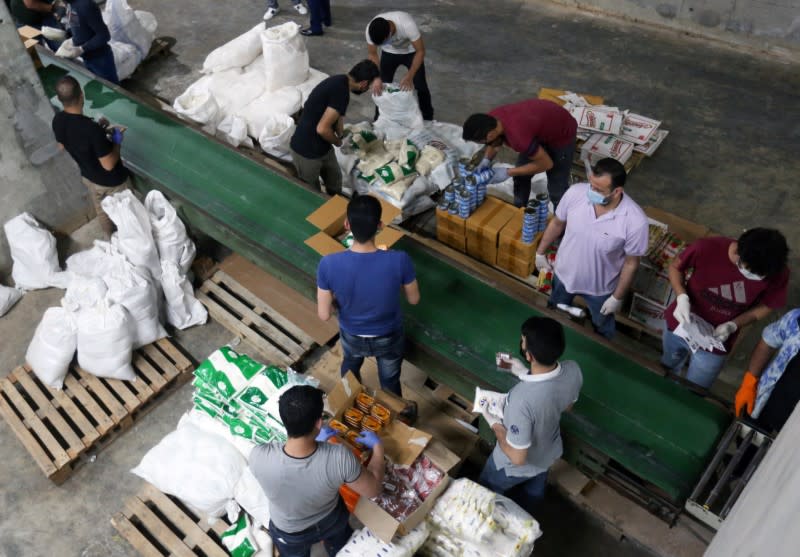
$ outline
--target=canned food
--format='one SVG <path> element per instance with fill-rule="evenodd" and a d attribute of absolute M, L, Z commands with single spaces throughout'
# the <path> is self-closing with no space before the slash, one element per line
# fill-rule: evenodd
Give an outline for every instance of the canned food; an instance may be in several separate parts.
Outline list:
<path fill-rule="evenodd" d="M 330 419 L 327 425 L 341 434 L 345 434 L 350 430 L 345 424 L 340 421 L 335 419 Z"/>
<path fill-rule="evenodd" d="M 370 409 L 375 402 L 375 398 L 364 392 L 360 392 L 357 396 L 355 400 L 355 406 L 360 410 L 366 414 L 370 413 Z"/>
<path fill-rule="evenodd" d="M 378 433 L 381 430 L 382 426 L 381 422 L 373 416 L 364 416 L 361 423 L 362 428 L 371 431 Z"/>
<path fill-rule="evenodd" d="M 376 403 L 371 407 L 370 413 L 373 417 L 377 418 L 384 427 L 390 422 L 391 417 L 391 413 L 387 408 L 380 404 Z"/>
<path fill-rule="evenodd" d="M 364 418 L 364 413 L 356 408 L 350 408 L 345 412 L 344 417 L 344 422 L 351 427 L 356 429 L 360 428 L 362 419 Z"/>
<path fill-rule="evenodd" d="M 348 442 L 354 446 L 359 449 L 363 449 L 364 448 L 362 444 L 358 442 L 357 438 L 359 437 L 360 433 L 357 431 L 348 431 L 345 436 Z"/>

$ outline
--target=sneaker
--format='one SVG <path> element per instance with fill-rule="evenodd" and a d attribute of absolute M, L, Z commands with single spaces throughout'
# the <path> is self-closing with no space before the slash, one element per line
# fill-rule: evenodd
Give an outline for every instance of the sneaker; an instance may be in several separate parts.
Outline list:
<path fill-rule="evenodd" d="M 301 3 L 299 3 L 294 5 L 294 9 L 301 15 L 305 15 L 308 13 L 307 8 Z"/>
<path fill-rule="evenodd" d="M 271 8 L 268 8 L 264 14 L 263 19 L 265 21 L 269 20 L 275 16 L 278 13 L 279 9 L 270 7 Z"/>

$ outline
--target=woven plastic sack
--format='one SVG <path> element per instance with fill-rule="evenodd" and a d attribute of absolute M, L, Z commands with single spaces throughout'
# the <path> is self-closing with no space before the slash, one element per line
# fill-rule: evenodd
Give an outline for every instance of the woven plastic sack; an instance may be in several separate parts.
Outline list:
<path fill-rule="evenodd" d="M 100 302 L 105 299 L 108 288 L 104 280 L 98 276 L 86 276 L 74 274 L 70 283 L 61 302 L 62 307 L 68 311 L 76 312 L 82 309 L 88 309 L 93 307 Z"/>
<path fill-rule="evenodd" d="M 247 122 L 242 118 L 238 116 L 229 114 L 218 124 L 215 136 L 224 141 L 233 147 L 237 147 L 241 145 L 252 148 L 253 144 L 252 140 L 248 137 L 248 129 Z"/>
<path fill-rule="evenodd" d="M 413 130 L 421 129 L 424 123 L 417 99 L 414 91 L 402 91 L 397 84 L 386 84 L 381 95 L 373 95 L 372 99 L 380 112 L 378 119 L 374 122 L 374 128 L 384 133 L 386 138 L 390 140 L 404 138 Z"/>
<path fill-rule="evenodd" d="M 158 251 L 154 240 L 149 215 L 143 204 L 138 200 L 130 190 L 126 190 L 102 200 L 102 206 L 104 210 L 117 227 L 117 231 L 112 241 L 132 264 L 146 268 L 154 278 L 159 279 L 161 272 Z"/>
<path fill-rule="evenodd" d="M 267 124 L 274 115 L 292 115 L 298 112 L 302 106 L 302 96 L 299 90 L 293 87 L 286 87 L 277 91 L 264 93 L 236 113 L 247 122 L 249 135 L 255 138 L 259 137 Z"/>
<path fill-rule="evenodd" d="M 264 151 L 269 154 L 279 157 L 287 155 L 290 149 L 290 142 L 296 128 L 295 122 L 291 116 L 284 114 L 271 114 L 266 117 L 266 121 L 264 127 L 258 137 L 260 147 Z"/>
<path fill-rule="evenodd" d="M 207 74 L 221 71 L 232 68 L 240 68 L 248 65 L 261 54 L 261 40 L 260 35 L 266 26 L 262 21 L 250 30 L 219 47 L 209 53 L 203 63 L 202 72 Z"/>
<path fill-rule="evenodd" d="M 310 67 L 309 70 L 309 77 L 302 83 L 296 86 L 297 90 L 302 94 L 302 103 L 305 104 L 310 94 L 318 84 L 330 75 Z"/>
<path fill-rule="evenodd" d="M 253 519 L 256 526 L 263 526 L 268 527 L 270 518 L 269 502 L 262 488 L 248 467 L 242 474 L 234 489 L 234 497 L 236 501 Z"/>
<path fill-rule="evenodd" d="M 206 323 L 208 315 L 205 307 L 194 295 L 193 289 L 191 284 L 175 263 L 164 260 L 162 264 L 161 286 L 166 300 L 166 310 L 167 322 L 176 328 L 182 330 L 192 326 Z"/>
<path fill-rule="evenodd" d="M 91 308 L 80 310 L 77 319 L 77 340 L 78 362 L 82 369 L 96 376 L 124 380 L 135 380 L 136 376 L 131 365 L 133 336 L 132 324 L 126 310 L 120 305 L 104 301 Z"/>
<path fill-rule="evenodd" d="M 245 107 L 265 92 L 265 80 L 263 69 L 247 71 L 243 71 L 238 68 L 234 68 L 210 75 L 209 89 L 219 108 L 218 117 L 220 121 L 225 117 L 239 114 Z"/>
<path fill-rule="evenodd" d="M 159 190 L 150 190 L 145 199 L 145 204 L 151 225 L 152 232 L 161 262 L 168 261 L 175 263 L 183 274 L 187 273 L 196 254 L 195 245 L 188 236 L 185 225 L 178 216 L 175 209 Z"/>
<path fill-rule="evenodd" d="M 128 4 L 127 0 L 107 0 L 103 13 L 103 18 L 109 30 L 112 40 L 134 46 L 138 50 L 139 60 L 143 59 L 149 52 L 154 37 L 155 29 L 152 24 L 155 20 L 154 15 L 147 13 L 151 17 L 144 16 L 149 28 L 145 27 L 136 13 Z"/>
<path fill-rule="evenodd" d="M 0 285 L 0 317 L 6 314 L 23 296 L 23 292 L 18 289 Z"/>
<path fill-rule="evenodd" d="M 57 389 L 61 389 L 63 382 L 75 353 L 77 340 L 76 324 L 73 315 L 61 307 L 54 307 L 46 310 L 36 330 L 27 350 L 25 359 L 39 379 L 47 386 Z"/>
<path fill-rule="evenodd" d="M 127 43 L 111 40 L 108 45 L 111 48 L 118 77 L 120 81 L 126 79 L 133 74 L 136 69 L 143 58 L 136 46 Z"/>
<path fill-rule="evenodd" d="M 120 305 L 126 309 L 131 320 L 134 349 L 147 345 L 167 336 L 166 332 L 159 321 L 158 291 L 154 282 L 147 272 L 131 267 L 125 271 L 121 271 L 104 278 L 108 289 L 105 297 L 110 301 Z"/>
<path fill-rule="evenodd" d="M 217 115 L 219 110 L 217 103 L 210 90 L 211 77 L 205 76 L 192 84 L 182 94 L 177 97 L 173 103 L 173 107 L 179 116 L 205 126 L 209 126 L 215 128 Z"/>
<path fill-rule="evenodd" d="M 288 22 L 281 25 L 270 27 L 261 32 L 262 51 L 264 59 L 264 66 L 266 79 L 265 90 L 271 92 L 289 86 L 303 84 L 309 77 L 309 56 L 304 37 L 299 34 L 300 26 L 294 22 Z"/>
<path fill-rule="evenodd" d="M 34 217 L 25 212 L 7 221 L 4 226 L 13 262 L 12 275 L 16 287 L 25 290 L 47 288 L 51 286 L 62 286 L 57 274 L 62 271 L 59 264 L 55 238 L 50 232 L 40 225 Z"/>
<path fill-rule="evenodd" d="M 246 513 L 241 513 L 237 521 L 221 534 L 220 538 L 231 557 L 251 557 L 257 552 L 257 543 L 252 534 L 252 526 Z"/>

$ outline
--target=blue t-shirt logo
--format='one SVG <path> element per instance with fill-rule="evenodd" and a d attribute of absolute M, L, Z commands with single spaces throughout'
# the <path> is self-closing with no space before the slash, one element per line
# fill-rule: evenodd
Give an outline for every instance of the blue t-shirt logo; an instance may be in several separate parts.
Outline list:
<path fill-rule="evenodd" d="M 515 425 L 511 425 L 510 428 L 511 433 L 515 435 L 518 435 L 519 433 L 519 428 Z"/>

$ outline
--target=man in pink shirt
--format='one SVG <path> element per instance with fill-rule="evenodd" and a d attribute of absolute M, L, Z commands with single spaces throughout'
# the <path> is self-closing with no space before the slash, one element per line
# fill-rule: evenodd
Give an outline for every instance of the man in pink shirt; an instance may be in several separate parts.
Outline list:
<path fill-rule="evenodd" d="M 612 338 L 615 332 L 614 313 L 619 310 L 625 295 L 630 287 L 639 264 L 639 258 L 646 253 L 648 246 L 648 220 L 642 209 L 624 191 L 626 176 L 624 166 L 613 158 L 599 160 L 589 175 L 589 183 L 578 183 L 569 188 L 556 209 L 555 215 L 548 225 L 536 252 L 536 267 L 540 272 L 552 270 L 544 254 L 554 240 L 564 233 L 557 253 L 552 291 L 548 304 L 552 307 L 562 304 L 571 305 L 575 295 L 580 295 L 587 304 L 595 331 L 607 338 Z"/>
<path fill-rule="evenodd" d="M 466 121 L 463 128 L 463 139 L 488 145 L 484 157 L 478 169 L 489 168 L 501 145 L 505 144 L 518 153 L 516 166 L 509 169 L 496 167 L 492 183 L 504 182 L 509 176 L 514 177 L 514 204 L 520 208 L 528 203 L 533 175 L 542 172 L 547 172 L 549 196 L 556 207 L 568 187 L 576 139 L 577 122 L 566 109 L 548 100 L 533 99 L 498 107 L 486 114 L 473 114 Z"/>

